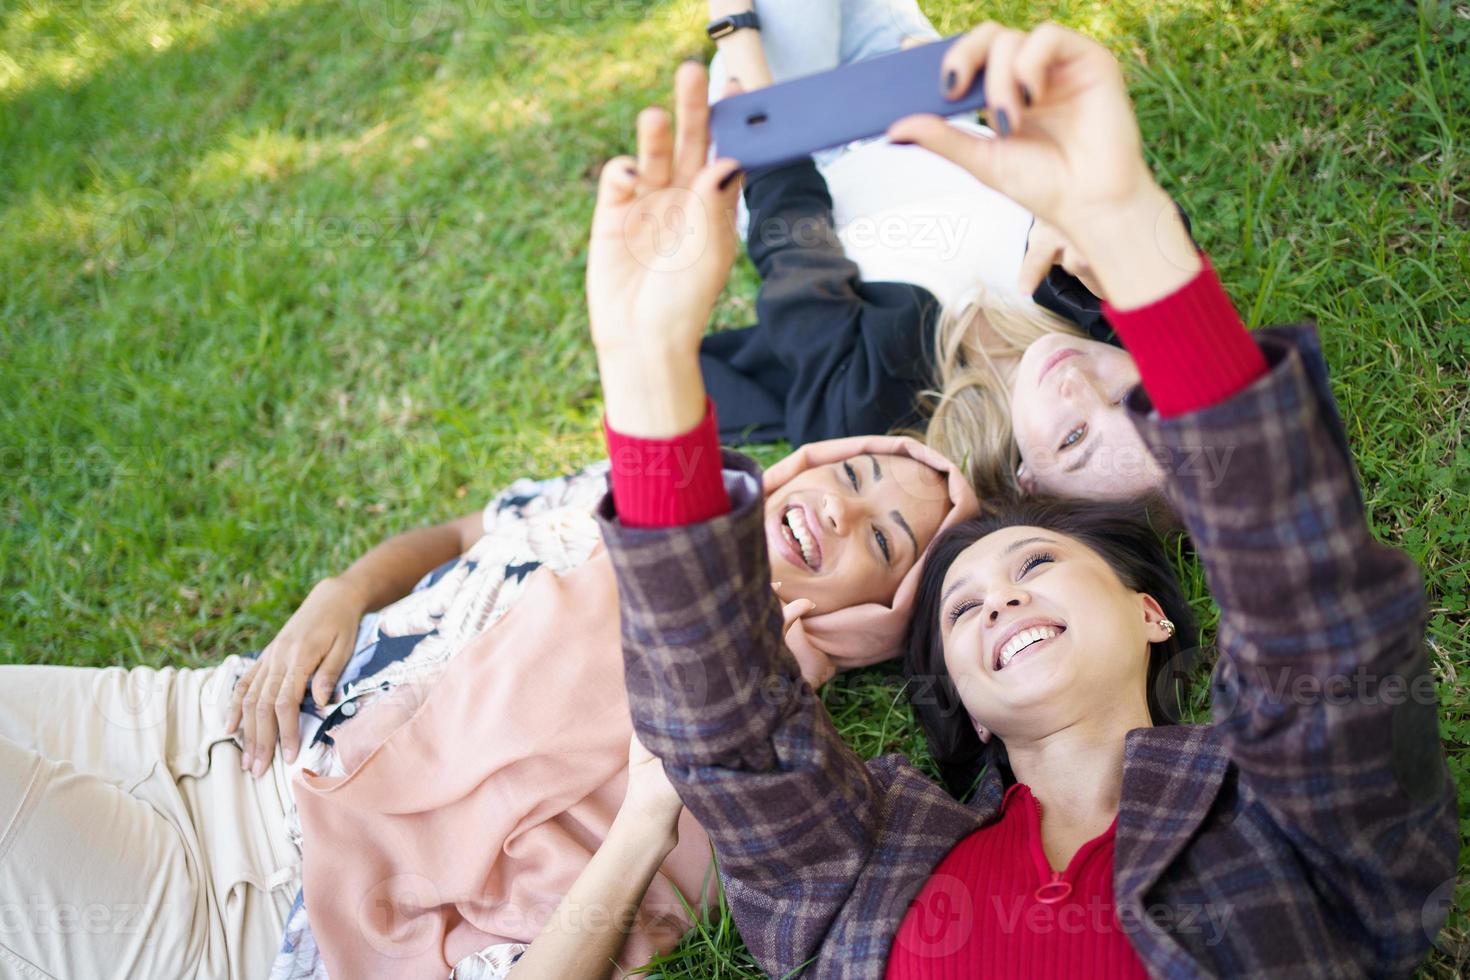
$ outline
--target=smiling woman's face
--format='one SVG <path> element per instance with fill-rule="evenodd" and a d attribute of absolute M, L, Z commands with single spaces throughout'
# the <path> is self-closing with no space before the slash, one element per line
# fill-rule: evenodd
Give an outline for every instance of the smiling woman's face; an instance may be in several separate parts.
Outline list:
<path fill-rule="evenodd" d="M 868 602 L 890 603 L 900 582 L 937 531 L 951 505 L 943 475 L 905 455 L 863 454 L 837 463 L 812 467 L 784 484 L 765 503 L 765 518 L 773 581 L 782 583 L 778 592 L 783 600 L 810 599 L 820 614 Z"/>
<path fill-rule="evenodd" d="M 1011 394 L 1012 429 L 1023 462 L 1019 480 L 1024 488 L 1065 496 L 1110 499 L 1137 498 L 1161 487 L 1164 475 L 1127 415 L 1123 400 L 1140 379 L 1135 364 L 1127 352 L 1103 343 L 1054 333 L 1030 344 L 1019 363 Z"/>
<path fill-rule="evenodd" d="M 1101 711 L 1130 705 L 1146 714 L 1145 693 L 1150 644 L 1168 638 L 1157 622 L 1164 614 L 1152 597 L 1129 589 L 1099 554 L 1068 535 L 1033 527 L 1015 526 L 991 533 L 962 552 L 945 574 L 940 611 L 945 665 L 972 719 L 1003 738 L 1014 733 L 1038 738 Z"/>

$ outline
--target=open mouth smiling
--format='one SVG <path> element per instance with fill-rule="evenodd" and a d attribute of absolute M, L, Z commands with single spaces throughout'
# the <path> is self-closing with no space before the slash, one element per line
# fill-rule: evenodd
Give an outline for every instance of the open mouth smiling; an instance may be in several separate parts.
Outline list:
<path fill-rule="evenodd" d="M 809 510 L 804 505 L 794 504 L 787 508 L 782 515 L 779 525 L 781 534 L 793 555 L 807 568 L 812 571 L 819 571 L 822 564 L 822 553 L 820 535 L 816 529 Z"/>
<path fill-rule="evenodd" d="M 1022 654 L 1035 651 L 1066 631 L 1067 627 L 1059 622 L 1041 619 L 1029 619 L 1014 624 L 998 637 L 992 648 L 991 665 L 994 671 L 1002 670 Z"/>

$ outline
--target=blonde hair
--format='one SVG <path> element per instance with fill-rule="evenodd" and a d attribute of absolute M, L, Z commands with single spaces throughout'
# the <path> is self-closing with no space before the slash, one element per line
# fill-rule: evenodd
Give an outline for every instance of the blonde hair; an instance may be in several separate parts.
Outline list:
<path fill-rule="evenodd" d="M 921 403 L 930 417 L 923 440 L 957 464 L 967 476 L 983 503 L 1012 498 L 1021 492 L 1015 474 L 1020 460 L 1013 433 L 1009 390 L 995 363 L 998 359 L 1019 357 L 1031 343 L 1053 332 L 1084 336 L 1073 324 L 1032 303 L 1007 301 L 978 286 L 960 303 L 945 308 L 936 326 L 936 388 L 921 393 Z"/>

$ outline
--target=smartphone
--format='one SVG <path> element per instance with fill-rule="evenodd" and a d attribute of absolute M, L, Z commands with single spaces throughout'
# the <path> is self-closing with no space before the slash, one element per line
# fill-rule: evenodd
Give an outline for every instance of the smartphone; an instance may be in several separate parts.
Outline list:
<path fill-rule="evenodd" d="M 952 37 L 722 99 L 711 106 L 711 132 L 718 156 L 737 159 L 745 170 L 793 162 L 816 151 L 883 134 L 894 121 L 909 115 L 926 112 L 946 116 L 984 108 L 983 73 L 978 73 L 968 91 L 956 100 L 946 99 L 940 91 L 942 58 L 960 34 Z"/>

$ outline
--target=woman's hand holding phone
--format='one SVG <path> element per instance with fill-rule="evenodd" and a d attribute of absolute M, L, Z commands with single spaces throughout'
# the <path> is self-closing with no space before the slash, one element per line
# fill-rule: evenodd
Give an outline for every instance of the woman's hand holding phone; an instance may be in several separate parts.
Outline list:
<path fill-rule="evenodd" d="M 947 51 L 939 85 L 957 97 L 983 68 L 987 111 L 1000 138 L 980 138 L 952 127 L 938 116 L 913 116 L 895 123 L 888 133 L 892 139 L 919 144 L 963 167 L 1058 230 L 1079 251 L 1115 307 L 1136 308 L 1169 294 L 1193 277 L 1201 267 L 1199 256 L 1170 198 L 1156 182 L 1143 156 L 1141 138 L 1118 61 L 1102 44 L 1054 24 L 1044 24 L 1026 33 L 991 22 L 978 26 Z"/>
<path fill-rule="evenodd" d="M 616 157 L 603 167 L 590 238 L 586 281 L 592 339 L 597 350 L 608 424 L 621 433 L 642 438 L 667 438 L 692 429 L 704 417 L 705 393 L 698 363 L 698 348 L 715 303 L 729 275 L 737 249 L 735 217 L 740 185 L 738 162 L 726 158 L 708 162 L 710 141 L 706 72 L 702 66 L 686 62 L 676 73 L 676 124 L 671 133 L 667 112 L 646 108 L 638 118 L 638 158 Z"/>

